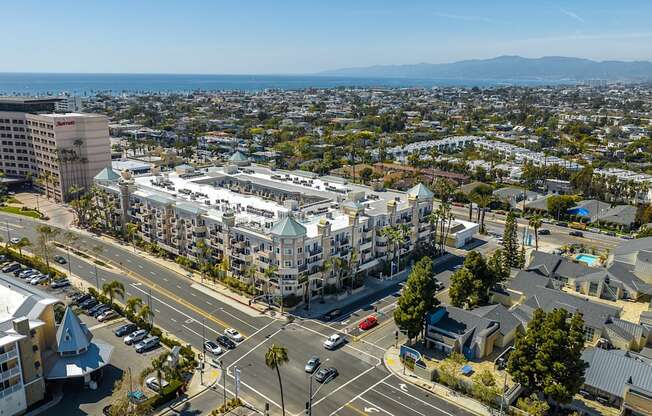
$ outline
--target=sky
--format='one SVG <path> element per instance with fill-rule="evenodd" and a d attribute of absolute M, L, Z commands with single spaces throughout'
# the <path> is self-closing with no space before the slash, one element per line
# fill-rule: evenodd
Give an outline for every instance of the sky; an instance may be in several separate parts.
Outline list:
<path fill-rule="evenodd" d="M 0 72 L 145 73 L 260 74 L 304 74 L 340 68 L 390 64 L 443 63 L 466 59 L 479 59 L 505 55 L 518 55 L 527 57 L 570 56 L 601 60 L 652 60 L 652 0 L 541 1 L 537 0 L 397 0 L 393 1 L 379 0 L 177 0 L 21 0 L 3 2 L 1 7 L 0 36 L 2 40 Z"/>

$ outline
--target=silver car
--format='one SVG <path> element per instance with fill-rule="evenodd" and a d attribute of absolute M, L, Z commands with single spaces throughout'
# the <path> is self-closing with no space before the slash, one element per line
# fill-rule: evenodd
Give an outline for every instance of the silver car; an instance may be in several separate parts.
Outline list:
<path fill-rule="evenodd" d="M 143 329 L 142 329 L 135 331 L 125 337 L 124 338 L 124 343 L 127 345 L 131 345 L 140 341 L 144 339 L 147 335 L 147 331 Z"/>

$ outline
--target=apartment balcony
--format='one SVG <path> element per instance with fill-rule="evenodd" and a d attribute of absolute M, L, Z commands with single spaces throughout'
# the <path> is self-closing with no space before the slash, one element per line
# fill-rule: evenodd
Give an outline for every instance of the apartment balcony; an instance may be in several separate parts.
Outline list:
<path fill-rule="evenodd" d="M 16 348 L 13 349 L 3 354 L 0 354 L 0 363 L 3 363 L 11 359 L 16 358 L 18 357 L 18 353 Z"/>
<path fill-rule="evenodd" d="M 361 251 L 370 249 L 372 246 L 372 240 L 370 239 L 368 240 L 363 240 L 363 241 L 360 246 L 359 249 Z"/>
<path fill-rule="evenodd" d="M 307 252 L 309 257 L 315 256 L 320 254 L 324 251 L 323 250 L 321 247 L 317 247 L 319 248 L 312 250 L 308 250 Z"/>
<path fill-rule="evenodd" d="M 0 392 L 0 398 L 3 398 L 22 390 L 24 387 L 22 383 L 18 383 L 1 391 Z"/>
<path fill-rule="evenodd" d="M 17 365 L 5 371 L 0 372 L 0 383 L 1 383 L 12 378 L 20 375 L 20 367 Z"/>

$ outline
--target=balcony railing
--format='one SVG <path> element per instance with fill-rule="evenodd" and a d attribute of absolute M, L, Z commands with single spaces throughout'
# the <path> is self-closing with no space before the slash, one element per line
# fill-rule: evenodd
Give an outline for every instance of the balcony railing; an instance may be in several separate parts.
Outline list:
<path fill-rule="evenodd" d="M 20 374 L 20 367 L 16 365 L 16 366 L 11 368 L 6 371 L 0 372 L 0 382 L 3 382 L 7 380 Z"/>
<path fill-rule="evenodd" d="M 10 395 L 23 389 L 23 385 L 22 383 L 18 383 L 6 389 L 0 391 L 0 398 L 3 398 Z"/>
<path fill-rule="evenodd" d="M 2 354 L 0 354 L 0 363 L 3 363 L 18 356 L 17 349 L 14 348 L 14 349 Z"/>

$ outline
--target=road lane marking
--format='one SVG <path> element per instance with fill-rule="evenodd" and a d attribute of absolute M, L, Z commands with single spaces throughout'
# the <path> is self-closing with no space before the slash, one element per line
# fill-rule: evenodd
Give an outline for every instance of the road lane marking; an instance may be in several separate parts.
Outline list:
<path fill-rule="evenodd" d="M 362 392 L 353 398 L 348 402 L 337 409 L 328 416 L 334 416 L 338 414 L 342 409 L 357 399 L 361 397 L 368 392 L 387 380 L 389 378 L 393 376 L 393 374 L 388 374 L 388 375 Z M 376 367 L 371 367 L 374 368 Z"/>
<path fill-rule="evenodd" d="M 182 289 L 180 285 L 176 285 L 176 286 L 178 289 Z"/>
<path fill-rule="evenodd" d="M 366 355 L 376 360 L 377 362 L 376 366 L 377 365 L 381 364 L 382 362 L 379 358 L 367 352 L 361 350 L 352 346 L 347 342 L 342 348 L 350 348 L 359 353 L 362 354 Z M 323 334 L 310 328 L 306 327 L 295 322 L 291 325 L 295 325 L 314 333 L 318 334 L 324 338 L 328 338 L 329 336 Z M 340 331 L 335 331 L 341 333 L 342 333 L 343 336 L 348 337 L 348 335 L 343 333 Z"/>
<path fill-rule="evenodd" d="M 198 296 L 194 293 L 190 292 L 191 296 L 196 297 Z"/>
<path fill-rule="evenodd" d="M 189 315 L 185 313 L 163 301 L 159 298 L 152 296 L 152 300 L 153 299 L 157 301 L 171 309 L 184 316 L 190 320 L 196 320 Z M 218 319 L 210 316 L 208 318 L 224 328 L 230 327 Z M 131 286 L 149 296 L 149 292 L 148 292 L 133 284 Z M 188 309 L 190 309 L 194 311 L 193 307 Z M 203 316 L 205 314 L 198 313 Z M 180 304 L 182 299 L 179 299 Z M 219 333 L 219 332 L 213 330 L 214 332 Z"/>
<path fill-rule="evenodd" d="M 358 409 L 349 403 L 348 403 L 343 406 L 349 408 L 358 414 L 362 416 L 368 416 L 368 414 Z M 341 410 L 341 408 L 337 411 Z M 300 413 L 301 414 L 304 412 Z"/>
<path fill-rule="evenodd" d="M 347 386 L 366 374 L 371 371 L 377 368 L 377 366 L 372 366 L 355 377 L 351 379 L 334 390 L 332 391 L 327 395 L 323 397 L 317 401 L 313 403 L 313 406 L 317 406 L 320 403 L 336 393 L 343 388 Z"/>
<path fill-rule="evenodd" d="M 418 411 L 403 403 L 398 401 L 391 397 L 374 389 L 372 392 L 381 396 L 399 405 L 404 407 L 417 414 L 423 416 L 429 416 L 427 415 Z M 365 399 L 361 397 L 360 399 L 366 401 Z"/>
<path fill-rule="evenodd" d="M 227 369 L 227 375 L 229 369 L 255 350 L 263 344 L 272 338 L 284 329 L 278 329 L 278 330 L 266 338 L 232 363 Z M 246 338 L 249 339 L 253 337 L 276 321 L 272 321 L 254 333 L 250 337 Z"/>
<path fill-rule="evenodd" d="M 415 396 L 412 395 L 400 388 L 396 388 L 396 387 L 384 381 L 383 381 L 382 385 L 383 384 L 390 387 L 395 390 L 409 397 L 422 403 L 423 404 L 443 413 L 450 416 L 454 416 L 454 415 L 425 401 L 420 399 Z M 373 390 L 376 392 L 378 391 Z"/>
<path fill-rule="evenodd" d="M 209 302 L 211 301 L 206 301 L 207 304 L 213 306 L 213 303 Z"/>
<path fill-rule="evenodd" d="M 160 310 L 155 308 L 155 312 L 158 313 L 162 312 Z"/>
<path fill-rule="evenodd" d="M 383 408 L 373 403 L 362 397 L 360 397 L 359 400 L 363 401 L 371 406 L 372 407 L 366 407 L 365 405 L 364 409 L 365 413 L 377 413 L 382 412 L 387 414 L 391 416 L 395 416 L 394 415 Z M 422 416 L 426 416 L 421 413 L 417 412 L 415 412 Z"/>
<path fill-rule="evenodd" d="M 143 269 L 143 266 L 140 264 L 138 264 L 138 267 L 141 269 Z"/>
<path fill-rule="evenodd" d="M 178 321 L 176 319 L 172 318 L 170 318 L 171 321 L 176 323 Z"/>

